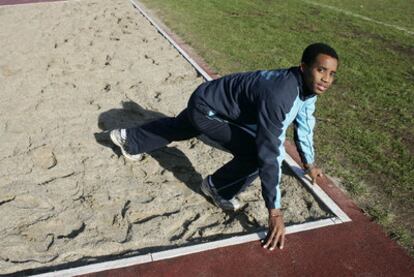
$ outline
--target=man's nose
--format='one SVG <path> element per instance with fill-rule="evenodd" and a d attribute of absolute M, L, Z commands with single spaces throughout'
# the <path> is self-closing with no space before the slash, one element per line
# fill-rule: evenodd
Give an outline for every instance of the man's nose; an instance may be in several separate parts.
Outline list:
<path fill-rule="evenodd" d="M 322 79 L 321 79 L 323 82 L 328 83 L 329 82 L 331 77 L 330 76 L 329 74 L 323 74 Z"/>

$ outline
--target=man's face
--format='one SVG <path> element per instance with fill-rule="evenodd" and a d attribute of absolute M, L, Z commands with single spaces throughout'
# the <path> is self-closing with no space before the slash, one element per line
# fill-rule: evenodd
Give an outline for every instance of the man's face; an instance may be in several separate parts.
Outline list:
<path fill-rule="evenodd" d="M 309 66 L 303 63 L 301 65 L 301 69 L 303 73 L 305 83 L 308 89 L 310 89 L 314 93 L 318 95 L 322 95 L 332 84 L 334 80 L 338 65 L 338 60 L 328 55 L 323 54 L 319 54 L 316 58 L 313 64 Z"/>

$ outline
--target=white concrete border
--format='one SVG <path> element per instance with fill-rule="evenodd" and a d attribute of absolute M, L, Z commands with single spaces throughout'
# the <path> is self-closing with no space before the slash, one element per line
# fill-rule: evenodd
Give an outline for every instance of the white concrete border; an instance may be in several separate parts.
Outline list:
<path fill-rule="evenodd" d="M 125 258 L 113 261 L 99 263 L 83 266 L 68 269 L 64 270 L 60 270 L 52 272 L 42 274 L 34 275 L 32 276 L 53 277 L 57 276 L 62 277 L 66 277 L 79 275 L 91 273 L 104 271 L 106 270 L 115 269 L 132 266 L 145 263 L 152 262 L 151 254 L 145 254 L 147 255 L 142 255 L 134 257 L 129 258 Z"/>
<path fill-rule="evenodd" d="M 341 222 L 347 222 L 352 221 L 342 210 L 317 184 L 313 185 L 308 178 L 305 177 L 305 173 L 303 169 L 299 166 L 293 158 L 287 154 L 285 160 L 290 167 L 297 176 L 319 200 L 320 200 L 334 213 Z"/>
<path fill-rule="evenodd" d="M 133 266 L 141 264 L 173 258 L 219 248 L 229 246 L 265 239 L 266 233 L 263 231 L 255 233 L 241 236 L 236 236 L 231 238 L 210 242 L 168 250 L 148 254 L 134 257 L 121 259 L 114 261 L 105 262 L 73 268 L 69 269 L 36 275 L 33 276 L 42 277 L 56 277 L 54 276 L 64 277 L 80 275 L 108 270 L 116 269 Z M 336 224 L 332 218 L 320 220 L 286 227 L 286 234 L 291 234 L 299 232 L 306 231 L 322 227 Z"/>
<path fill-rule="evenodd" d="M 179 52 L 196 70 L 198 72 L 208 81 L 212 80 L 212 77 L 206 72 L 190 57 L 188 53 L 177 44 L 159 25 L 156 21 L 152 19 L 149 15 L 141 6 L 142 5 L 138 5 L 138 1 L 133 0 L 129 0 L 135 8 L 138 9 L 141 14 L 156 28 L 158 32 L 168 40 Z"/>
<path fill-rule="evenodd" d="M 262 231 L 256 233 L 210 242 L 157 252 L 134 257 L 121 259 L 113 261 L 99 263 L 63 270 L 42 274 L 34 275 L 40 277 L 50 277 L 58 276 L 63 277 L 79 275 L 102 271 L 127 267 L 187 255 L 228 246 L 236 245 L 259 240 L 264 239 L 266 235 L 266 231 Z M 303 170 L 288 154 L 285 160 L 304 185 L 306 185 L 313 194 L 321 201 L 336 215 L 335 217 L 294 225 L 286 227 L 286 234 L 291 234 L 310 230 L 351 221 L 351 220 L 318 185 L 313 185 L 306 178 Z M 206 80 L 212 80 L 212 77 L 199 66 L 166 32 L 162 30 L 158 24 L 138 5 L 136 0 L 130 0 L 132 3 L 151 23 L 187 60 Z"/>
<path fill-rule="evenodd" d="M 236 236 L 231 238 L 190 246 L 173 249 L 159 252 L 151 254 L 154 262 L 156 261 L 173 258 L 181 256 L 214 249 L 223 247 L 236 245 L 259 240 L 263 239 L 267 236 L 265 231 L 255 233 L 241 236 Z M 308 230 L 319 228 L 322 226 L 332 225 L 337 224 L 330 218 L 321 220 L 294 225 L 286 227 L 286 234 L 291 234 Z"/>

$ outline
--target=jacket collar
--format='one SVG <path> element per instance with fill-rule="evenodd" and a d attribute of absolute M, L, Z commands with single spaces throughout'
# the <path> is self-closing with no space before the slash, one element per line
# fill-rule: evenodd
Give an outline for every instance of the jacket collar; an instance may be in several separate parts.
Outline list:
<path fill-rule="evenodd" d="M 309 90 L 304 83 L 303 77 L 303 73 L 301 72 L 300 67 L 293 67 L 292 70 L 297 80 L 298 84 L 299 96 L 302 101 L 306 100 L 315 96 L 316 96 L 316 94 Z"/>

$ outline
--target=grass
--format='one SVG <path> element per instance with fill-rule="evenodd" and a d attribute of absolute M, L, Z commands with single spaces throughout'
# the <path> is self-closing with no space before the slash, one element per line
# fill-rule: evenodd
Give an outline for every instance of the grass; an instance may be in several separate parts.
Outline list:
<path fill-rule="evenodd" d="M 375 0 L 353 1 L 329 0 L 320 0 L 316 1 L 307 1 L 313 3 L 318 3 L 331 6 L 337 8 L 351 12 L 355 14 L 367 17 L 377 21 L 397 26 L 414 31 L 414 21 L 408 19 L 412 17 L 413 7 L 413 3 L 409 1 L 393 1 L 385 0 Z"/>
<path fill-rule="evenodd" d="M 328 43 L 338 51 L 341 61 L 337 82 L 332 90 L 319 99 L 316 115 L 318 119 L 315 140 L 318 164 L 329 174 L 340 177 L 350 193 L 371 216 L 384 226 L 390 235 L 404 246 L 413 256 L 414 220 L 412 212 L 414 208 L 414 120 L 413 116 L 414 66 L 414 35 L 309 3 L 317 2 L 347 10 L 383 22 L 400 26 L 413 31 L 414 26 L 410 15 L 414 14 L 414 6 L 405 1 L 378 1 L 374 0 L 356 1 L 323 0 L 319 1 L 241 0 L 199 0 L 143 0 L 145 4 L 159 15 L 167 26 L 171 28 L 199 53 L 210 66 L 222 75 L 233 72 L 286 67 L 298 64 L 302 51 L 308 44 L 319 41 Z"/>

